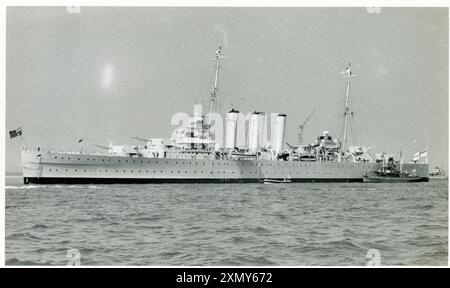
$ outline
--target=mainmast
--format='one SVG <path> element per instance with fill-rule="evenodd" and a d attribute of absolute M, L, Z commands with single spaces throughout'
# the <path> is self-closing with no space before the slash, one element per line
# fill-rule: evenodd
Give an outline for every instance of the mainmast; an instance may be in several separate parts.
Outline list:
<path fill-rule="evenodd" d="M 211 124 L 212 120 L 213 105 L 214 105 L 216 101 L 217 91 L 218 82 L 219 72 L 221 61 L 222 58 L 225 58 L 225 56 L 222 56 L 222 48 L 220 45 L 218 49 L 217 49 L 215 57 L 212 59 L 216 61 L 216 65 L 215 76 L 214 85 L 213 89 L 210 94 L 210 100 L 209 119 L 209 124 Z"/>
<path fill-rule="evenodd" d="M 353 111 L 351 111 L 350 106 L 350 94 L 349 96 L 350 88 L 350 81 L 351 77 L 354 77 L 358 75 L 353 75 L 351 71 L 351 64 L 350 62 L 348 66 L 343 72 L 342 70 L 341 75 L 343 75 L 343 78 L 347 78 L 345 106 L 344 111 L 344 118 L 345 116 L 344 124 L 343 145 L 344 152 L 347 148 L 347 135 L 349 119 L 349 113 L 352 117 L 353 115 Z"/>

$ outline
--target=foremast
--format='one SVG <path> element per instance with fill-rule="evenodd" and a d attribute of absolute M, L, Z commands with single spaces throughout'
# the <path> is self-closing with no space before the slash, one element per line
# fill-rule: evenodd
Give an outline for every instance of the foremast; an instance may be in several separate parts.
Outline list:
<path fill-rule="evenodd" d="M 343 71 L 341 72 L 341 76 L 342 74 L 344 79 L 345 77 L 347 81 L 346 88 L 346 94 L 344 112 L 344 124 L 343 141 L 343 145 L 342 147 L 343 151 L 346 151 L 347 147 L 348 136 L 349 116 L 353 116 L 353 112 L 350 106 L 350 82 L 352 77 L 356 77 L 357 75 L 352 74 L 351 69 L 351 63 L 349 63 L 347 68 Z"/>
<path fill-rule="evenodd" d="M 214 58 L 211 58 L 216 61 L 215 70 L 215 76 L 213 89 L 211 90 L 210 97 L 210 104 L 209 115 L 208 119 L 210 126 L 212 123 L 212 116 L 213 108 L 216 103 L 217 96 L 218 82 L 221 59 L 225 58 L 225 56 L 222 56 L 222 48 L 220 45 L 217 50 Z"/>

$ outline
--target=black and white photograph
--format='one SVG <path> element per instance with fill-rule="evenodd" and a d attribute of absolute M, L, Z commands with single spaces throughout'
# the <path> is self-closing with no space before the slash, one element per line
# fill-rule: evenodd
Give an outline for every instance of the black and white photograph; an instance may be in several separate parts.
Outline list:
<path fill-rule="evenodd" d="M 423 267 L 448 265 L 449 31 L 449 6 L 274 6 L 228 6 L 215 1 L 192 6 L 155 4 L 144 5 L 44 6 L 4 5 L 4 91 L 1 104 L 4 112 L 3 154 L 4 200 L 4 266 L 9 267 L 98 267 L 293 267 Z M 197 282 L 205 285 L 221 281 L 219 276 L 179 274 L 172 284 Z M 260 273 L 256 282 L 271 282 L 271 274 Z M 251 283 L 256 278 L 235 276 L 234 282 Z"/>

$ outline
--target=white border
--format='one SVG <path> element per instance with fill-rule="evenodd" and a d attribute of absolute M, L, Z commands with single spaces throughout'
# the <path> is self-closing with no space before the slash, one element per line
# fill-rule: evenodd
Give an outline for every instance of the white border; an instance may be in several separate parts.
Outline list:
<path fill-rule="evenodd" d="M 0 268 L 5 266 L 5 147 L 6 133 L 5 129 L 6 71 L 6 6 L 124 6 L 147 7 L 163 6 L 164 7 L 446 7 L 450 7 L 449 1 L 443 0 L 432 0 L 428 1 L 420 0 L 410 0 L 406 1 L 394 0 L 390 1 L 382 0 L 375 1 L 361 0 L 359 1 L 355 0 L 333 1 L 319 0 L 315 1 L 309 0 L 299 2 L 294 0 L 227 0 L 188 0 L 184 1 L 178 0 L 156 0 L 152 1 L 134 0 L 124 1 L 112 0 L 108 1 L 104 0 L 60 0 L 30 1 L 32 0 L 18 1 L 7 0 L 0 3 L 0 35 L 1 51 L 0 62 L 2 66 L 0 70 L 0 92 L 2 90 L 0 102 L 0 121 L 3 123 L 0 128 L 1 135 L 0 140 L 0 152 L 2 156 L 0 166 Z M 340 267 L 349 268 L 367 266 L 77 266 L 81 268 L 90 268 L 94 267 L 109 268 L 115 267 L 128 268 L 140 267 L 163 268 L 261 268 L 273 269 L 282 268 L 320 268 L 324 267 L 329 268 L 336 268 Z M 379 266 L 382 267 L 397 268 L 414 267 L 431 267 L 442 268 L 442 266 Z M 45 267 L 47 266 L 6 266 L 12 268 L 24 268 Z M 52 268 L 57 267 L 63 267 L 67 268 L 69 266 L 51 266 Z M 450 259 L 447 264 L 450 266 Z M 450 72 L 449 74 L 449 84 L 450 82 Z M 450 140 L 449 142 L 449 152 L 450 150 Z M 450 117 L 448 125 L 450 126 Z M 450 204 L 448 208 L 450 212 Z"/>
<path fill-rule="evenodd" d="M 296 0 L 208 0 L 140 0 L 131 0 L 127 1 L 121 0 L 38 0 L 40 1 L 25 0 L 21 1 L 17 0 L 4 0 L 1 5 L 2 7 L 9 6 L 133 6 L 137 7 L 146 6 L 152 7 L 156 6 L 171 7 L 381 7 L 449 7 L 450 3 L 446 0 L 431 0 L 427 1 L 421 0 L 393 0 L 389 1 L 383 0 L 338 0 L 334 1 L 326 0 L 304 0 L 300 1 Z"/>

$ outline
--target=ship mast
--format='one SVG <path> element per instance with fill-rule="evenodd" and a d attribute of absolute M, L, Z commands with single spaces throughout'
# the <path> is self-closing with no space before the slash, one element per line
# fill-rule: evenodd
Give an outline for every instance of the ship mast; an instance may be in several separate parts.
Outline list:
<path fill-rule="evenodd" d="M 349 63 L 347 68 L 343 71 L 342 70 L 341 75 L 343 75 L 343 78 L 347 78 L 346 93 L 345 105 L 344 112 L 344 118 L 345 116 L 344 124 L 343 145 L 343 150 L 345 151 L 347 147 L 347 135 L 349 119 L 349 113 L 352 117 L 354 112 L 350 110 L 350 97 L 349 93 L 350 91 L 350 81 L 351 77 L 354 77 L 358 75 L 353 75 L 351 71 L 351 63 Z"/>
<path fill-rule="evenodd" d="M 220 45 L 218 49 L 217 49 L 215 57 L 211 59 L 216 61 L 215 77 L 213 90 L 211 91 L 210 96 L 210 100 L 209 119 L 209 123 L 211 126 L 212 122 L 212 118 L 213 106 L 214 105 L 216 101 L 217 91 L 218 82 L 219 72 L 221 61 L 221 59 L 226 57 L 221 55 L 222 51 L 222 47 Z"/>

